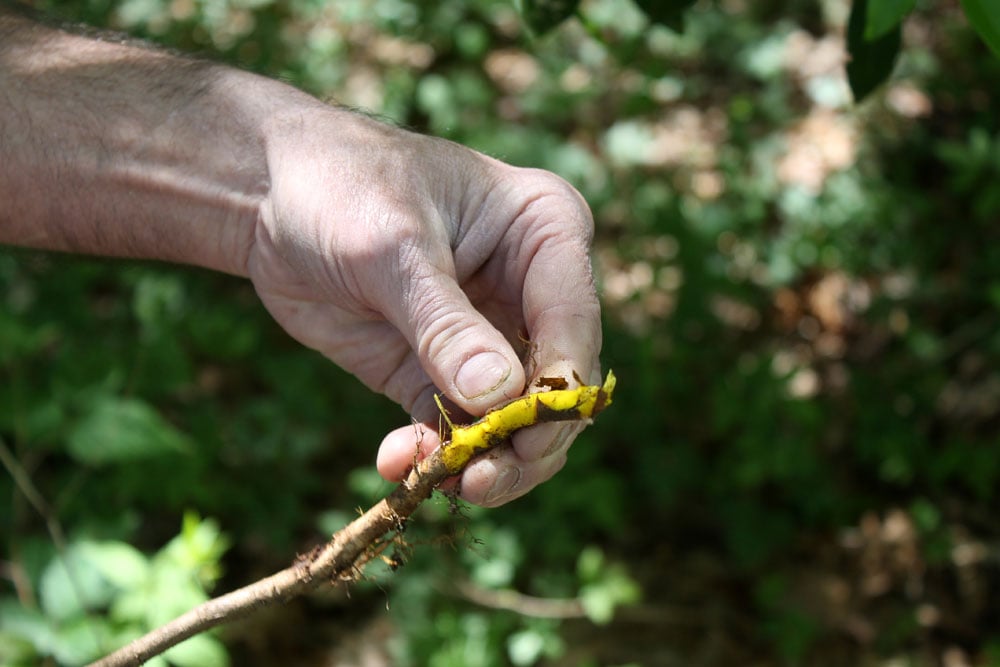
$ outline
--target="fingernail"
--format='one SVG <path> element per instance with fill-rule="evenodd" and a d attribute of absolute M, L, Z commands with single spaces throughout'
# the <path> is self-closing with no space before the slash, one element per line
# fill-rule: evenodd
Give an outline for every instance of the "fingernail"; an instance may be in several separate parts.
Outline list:
<path fill-rule="evenodd" d="M 516 488 L 520 481 L 521 477 L 521 470 L 513 466 L 508 466 L 500 472 L 484 498 L 484 503 L 489 504 L 511 493 Z"/>
<path fill-rule="evenodd" d="M 495 352 L 484 352 L 473 356 L 462 365 L 455 377 L 455 384 L 460 393 L 467 399 L 475 399 L 483 396 L 498 388 L 509 376 L 511 372 L 511 367 L 505 357 Z"/>

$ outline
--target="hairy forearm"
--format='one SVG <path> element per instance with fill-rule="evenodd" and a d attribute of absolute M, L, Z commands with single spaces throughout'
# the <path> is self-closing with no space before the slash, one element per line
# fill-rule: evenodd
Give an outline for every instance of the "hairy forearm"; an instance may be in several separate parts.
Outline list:
<path fill-rule="evenodd" d="M 249 74 L 127 43 L 74 34 L 35 23 L 0 5 L 0 243 L 56 250 L 157 259 L 195 264 L 239 274 L 245 273 L 246 253 L 268 184 L 262 123 L 268 112 L 263 102 L 274 95 L 253 93 L 255 87 L 284 86 Z"/>

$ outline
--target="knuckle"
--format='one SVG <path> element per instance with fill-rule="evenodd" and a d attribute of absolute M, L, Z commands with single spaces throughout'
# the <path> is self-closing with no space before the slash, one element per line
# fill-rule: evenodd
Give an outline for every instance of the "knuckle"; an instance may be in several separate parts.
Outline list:
<path fill-rule="evenodd" d="M 523 174 L 528 184 L 527 189 L 530 208 L 537 207 L 549 214 L 549 219 L 560 221 L 560 225 L 571 225 L 589 244 L 594 232 L 594 222 L 590 207 L 581 193 L 564 178 L 552 172 L 539 169 L 526 169 Z"/>

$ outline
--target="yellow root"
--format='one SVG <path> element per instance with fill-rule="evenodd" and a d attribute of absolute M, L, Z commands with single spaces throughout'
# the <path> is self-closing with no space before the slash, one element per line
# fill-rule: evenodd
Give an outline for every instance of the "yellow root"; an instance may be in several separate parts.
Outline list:
<path fill-rule="evenodd" d="M 444 415 L 451 430 L 449 441 L 443 445 L 442 459 L 448 471 L 453 474 L 459 472 L 475 453 L 491 448 L 509 437 L 518 429 L 544 422 L 582 420 L 589 420 L 610 404 L 616 381 L 614 374 L 609 371 L 602 386 L 581 386 L 575 389 L 563 389 L 531 394 L 518 398 L 499 408 L 490 411 L 474 423 L 463 426 L 456 426 Z"/>

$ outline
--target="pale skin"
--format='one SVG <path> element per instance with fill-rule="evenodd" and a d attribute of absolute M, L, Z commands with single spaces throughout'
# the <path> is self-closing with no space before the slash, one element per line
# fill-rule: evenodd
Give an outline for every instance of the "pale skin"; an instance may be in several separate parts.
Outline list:
<path fill-rule="evenodd" d="M 389 481 L 401 480 L 415 459 L 438 447 L 436 392 L 473 417 L 534 388 L 535 378 L 556 376 L 599 384 L 600 313 L 587 255 L 594 224 L 585 201 L 568 183 L 548 172 L 514 167 L 450 142 L 407 132 L 321 102 L 278 81 L 121 42 L 94 39 L 42 26 L 0 6 L 0 243 L 51 250 L 160 260 L 205 267 L 249 278 L 266 308 L 288 333 L 398 403 L 418 421 L 387 433 L 377 453 L 377 469 Z M 463 499 L 494 507 L 521 496 L 559 471 L 580 425 L 542 424 L 517 432 L 510 446 L 474 460 L 458 481 Z M 524 338 L 531 340 L 531 355 L 523 356 Z"/>

